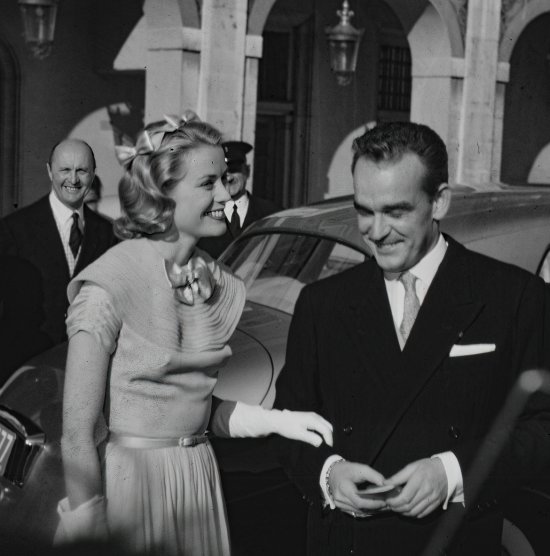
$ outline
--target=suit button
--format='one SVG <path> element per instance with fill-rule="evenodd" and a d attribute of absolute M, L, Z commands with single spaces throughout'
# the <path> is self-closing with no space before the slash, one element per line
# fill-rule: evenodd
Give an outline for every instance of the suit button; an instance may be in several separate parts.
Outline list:
<path fill-rule="evenodd" d="M 450 437 L 456 440 L 460 438 L 461 434 L 460 430 L 456 427 L 452 425 L 451 425 L 449 429 L 448 428 L 448 433 Z"/>
<path fill-rule="evenodd" d="M 344 434 L 348 435 L 348 436 L 353 432 L 353 428 L 351 424 L 348 424 L 344 426 L 343 430 Z"/>

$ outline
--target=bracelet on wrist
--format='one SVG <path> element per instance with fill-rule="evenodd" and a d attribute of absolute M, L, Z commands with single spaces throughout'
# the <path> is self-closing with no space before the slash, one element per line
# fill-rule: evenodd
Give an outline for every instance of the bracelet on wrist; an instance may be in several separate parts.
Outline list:
<path fill-rule="evenodd" d="M 334 499 L 332 489 L 331 489 L 329 481 L 330 475 L 335 465 L 342 462 L 346 461 L 343 457 L 332 462 L 327 469 L 325 475 L 325 483 L 326 491 L 328 495 L 332 502 Z"/>

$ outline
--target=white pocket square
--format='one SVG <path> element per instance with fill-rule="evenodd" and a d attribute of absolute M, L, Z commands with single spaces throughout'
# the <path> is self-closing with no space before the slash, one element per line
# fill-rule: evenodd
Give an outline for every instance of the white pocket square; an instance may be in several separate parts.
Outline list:
<path fill-rule="evenodd" d="M 448 356 L 452 357 L 456 357 L 474 355 L 492 352 L 496 350 L 496 345 L 488 343 L 484 343 L 480 344 L 456 345 L 453 345 Z"/>

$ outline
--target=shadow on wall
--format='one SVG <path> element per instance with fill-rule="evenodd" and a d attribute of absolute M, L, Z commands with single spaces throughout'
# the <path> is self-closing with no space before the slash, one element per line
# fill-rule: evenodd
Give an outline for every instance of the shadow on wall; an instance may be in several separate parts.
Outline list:
<path fill-rule="evenodd" d="M 348 134 L 335 151 L 329 167 L 327 175 L 328 181 L 328 189 L 325 195 L 325 199 L 353 193 L 353 182 L 351 170 L 352 158 L 352 145 L 354 140 L 376 125 L 376 121 L 370 121 Z"/>
<path fill-rule="evenodd" d="M 106 196 L 117 195 L 118 183 L 124 171 L 115 157 L 115 144 L 126 144 L 133 145 L 138 131 L 143 127 L 143 113 L 141 109 L 132 107 L 129 103 L 122 102 L 104 107 L 86 115 L 70 132 L 68 136 L 82 139 L 89 143 L 94 152 L 97 164 L 97 171 L 101 176 L 103 188 L 102 195 Z"/>

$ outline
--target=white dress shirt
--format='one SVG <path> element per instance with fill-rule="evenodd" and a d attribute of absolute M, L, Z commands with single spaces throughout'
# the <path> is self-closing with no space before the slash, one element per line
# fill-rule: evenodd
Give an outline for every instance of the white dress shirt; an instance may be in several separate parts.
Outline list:
<path fill-rule="evenodd" d="M 444 238 L 440 233 L 438 241 L 433 249 L 428 252 L 418 263 L 408 270 L 417 278 L 415 284 L 415 290 L 421 306 L 446 252 L 447 244 Z M 448 489 L 446 499 L 442 507 L 446 509 L 449 502 L 464 502 L 463 487 L 463 478 L 459 462 L 453 452 L 448 451 L 431 456 L 440 459 L 443 464 L 447 478 Z M 403 283 L 398 279 L 401 273 L 384 275 L 384 279 L 395 329 L 397 334 L 401 349 L 403 349 L 405 343 L 399 330 L 403 317 L 404 310 L 405 290 Z M 331 464 L 342 458 L 336 454 L 326 459 L 321 472 L 320 484 L 326 502 L 332 509 L 336 508 L 327 490 L 326 479 L 326 473 Z"/>
<path fill-rule="evenodd" d="M 71 209 L 60 201 L 53 190 L 52 190 L 49 196 L 49 200 L 57 227 L 61 240 L 69 269 L 69 273 L 72 278 L 78 257 L 81 251 L 81 245 L 75 258 L 69 245 L 70 232 L 73 222 L 73 213 L 76 212 L 79 214 L 79 228 L 84 235 L 84 213 L 82 205 L 78 210 Z"/>
<path fill-rule="evenodd" d="M 226 202 L 224 208 L 224 212 L 227 219 L 230 223 L 233 212 L 233 207 L 235 203 L 237 206 L 237 211 L 240 219 L 240 223 L 241 229 L 248 210 L 249 204 L 249 197 L 247 192 L 235 201 L 232 199 Z"/>

